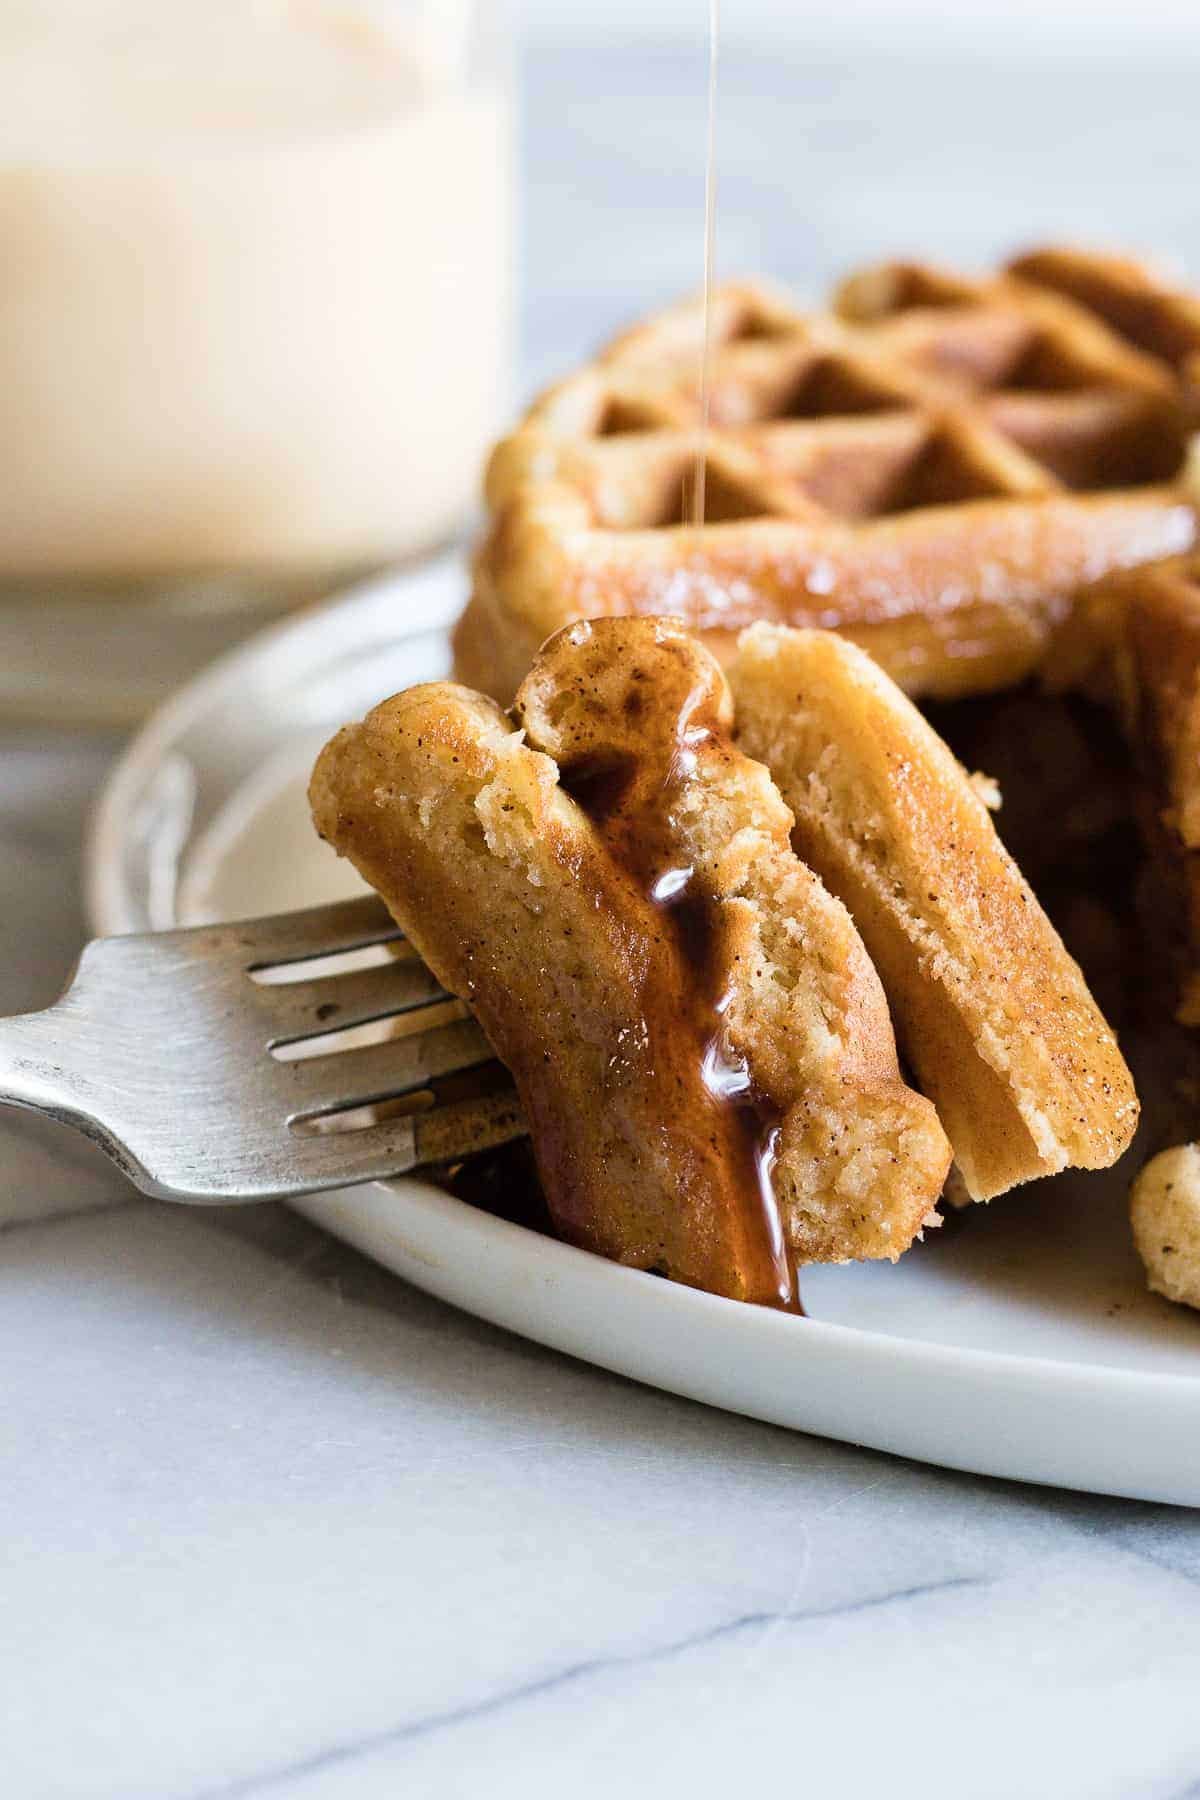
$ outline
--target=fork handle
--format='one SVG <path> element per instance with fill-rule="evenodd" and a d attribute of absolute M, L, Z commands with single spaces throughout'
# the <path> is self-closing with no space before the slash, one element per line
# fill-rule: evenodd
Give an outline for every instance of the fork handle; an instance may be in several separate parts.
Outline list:
<path fill-rule="evenodd" d="M 0 1102 L 25 1107 L 57 1117 L 77 1103 L 77 1090 L 61 1059 L 62 1037 L 54 1027 L 54 1008 L 41 1012 L 0 1019 Z"/>
<path fill-rule="evenodd" d="M 99 1093 L 83 1066 L 82 1046 L 72 1044 L 67 1005 L 60 1004 L 37 1013 L 0 1018 L 0 1104 L 29 1110 L 76 1129 L 97 1144 L 139 1187 L 147 1178 L 122 1144 L 101 1124 L 94 1109 Z M 78 1052 L 74 1061 L 65 1053 L 73 1046 Z"/>

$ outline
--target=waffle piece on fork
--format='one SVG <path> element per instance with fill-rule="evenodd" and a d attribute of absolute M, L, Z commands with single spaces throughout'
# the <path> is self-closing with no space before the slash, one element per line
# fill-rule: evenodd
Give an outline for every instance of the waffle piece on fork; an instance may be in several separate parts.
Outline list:
<path fill-rule="evenodd" d="M 317 826 L 383 896 L 439 978 L 470 1003 L 521 1094 L 551 1215 L 563 1236 L 606 1255 L 727 1296 L 778 1305 L 791 1299 L 793 1263 L 898 1256 L 933 1215 L 951 1151 L 931 1105 L 902 1082 L 884 993 L 849 914 L 790 849 L 791 817 L 766 770 L 733 746 L 730 694 L 716 662 L 673 621 L 610 620 L 572 625 L 548 645 L 520 689 L 512 720 L 481 695 L 441 682 L 400 693 L 334 739 L 320 757 L 311 787 Z"/>

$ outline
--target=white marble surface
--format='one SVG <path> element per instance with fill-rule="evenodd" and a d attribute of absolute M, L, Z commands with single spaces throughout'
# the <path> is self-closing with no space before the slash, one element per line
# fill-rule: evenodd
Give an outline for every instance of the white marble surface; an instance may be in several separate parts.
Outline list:
<path fill-rule="evenodd" d="M 1042 1796 L 1073 1800 L 1200 1796 L 1200 1514 L 955 1477 L 725 1416 L 639 1388 L 502 1335 L 409 1289 L 279 1208 L 216 1216 L 142 1202 L 80 1142 L 9 1113 L 0 1123 L 0 1793 L 16 1800 L 302 1800 L 715 1793 L 772 1782 L 817 1795 Z M 1122 82 L 1074 99 L 1072 180 L 1047 151 L 1064 136 L 1059 84 L 1030 83 L 1017 142 L 948 164 L 936 147 L 986 113 L 994 70 L 937 87 L 937 106 L 896 108 L 897 68 L 850 71 L 739 60 L 727 93 L 726 260 L 812 276 L 899 233 L 894 209 L 931 206 L 947 254 L 978 254 L 1075 210 L 1084 227 L 1194 250 L 1192 71 L 1167 76 L 1134 107 Z M 623 309 L 692 278 L 694 244 L 676 215 L 695 199 L 693 61 L 665 51 L 638 58 L 541 55 L 530 62 L 527 371 L 540 375 Z M 27 1008 L 52 999 L 79 943 L 78 842 L 83 815 L 115 746 L 106 740 L 0 733 L 0 1008 Z"/>

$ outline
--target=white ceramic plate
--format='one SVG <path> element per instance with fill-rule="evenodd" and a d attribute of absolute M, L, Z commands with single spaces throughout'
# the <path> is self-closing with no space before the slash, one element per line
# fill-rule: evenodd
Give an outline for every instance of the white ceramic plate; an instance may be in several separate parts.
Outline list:
<path fill-rule="evenodd" d="M 952 1221 L 898 1264 L 807 1270 L 802 1286 L 809 1317 L 803 1321 L 707 1296 L 614 1265 L 494 1218 L 415 1179 L 341 1192 L 304 1203 L 306 1214 L 420 1287 L 514 1331 L 642 1381 L 784 1425 L 981 1473 L 1200 1505 L 1200 1318 L 1146 1293 L 1125 1223 L 1124 1180 L 1089 1176 L 1040 1183 Z M 284 909 L 354 891 L 355 879 L 312 834 L 303 798 L 309 765 L 330 730 L 397 688 L 448 668 L 446 627 L 463 600 L 466 576 L 460 560 L 445 559 L 270 630 L 193 682 L 151 720 L 115 770 L 94 823 L 89 862 L 90 904 L 97 931 L 122 932 Z"/>

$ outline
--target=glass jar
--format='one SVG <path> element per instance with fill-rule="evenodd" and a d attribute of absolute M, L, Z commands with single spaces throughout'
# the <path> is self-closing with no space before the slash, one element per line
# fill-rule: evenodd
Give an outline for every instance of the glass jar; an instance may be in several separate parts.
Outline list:
<path fill-rule="evenodd" d="M 180 678 L 275 610 L 325 595 L 352 577 L 432 548 L 460 526 L 476 493 L 482 458 L 506 405 L 511 356 L 511 93 L 503 23 L 483 0 L 10 0 L 0 24 L 0 362 L 8 451 L 0 495 L 0 712 L 116 722 L 135 717 Z"/>

